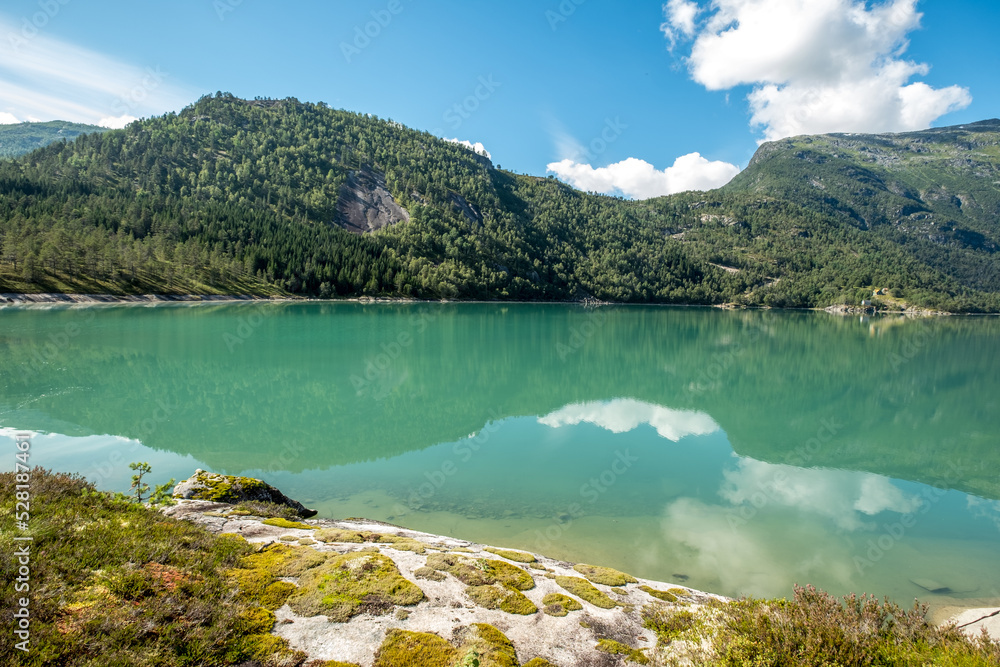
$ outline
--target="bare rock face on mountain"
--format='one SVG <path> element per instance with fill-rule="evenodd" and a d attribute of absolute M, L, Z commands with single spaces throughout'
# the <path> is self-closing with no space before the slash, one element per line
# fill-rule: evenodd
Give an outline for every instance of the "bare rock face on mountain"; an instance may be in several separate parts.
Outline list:
<path fill-rule="evenodd" d="M 410 214 L 396 202 L 386 187 L 384 175 L 367 166 L 361 169 L 350 173 L 345 184 L 341 187 L 337 209 L 336 224 L 351 232 L 359 234 L 370 233 L 402 221 L 409 221 Z"/>

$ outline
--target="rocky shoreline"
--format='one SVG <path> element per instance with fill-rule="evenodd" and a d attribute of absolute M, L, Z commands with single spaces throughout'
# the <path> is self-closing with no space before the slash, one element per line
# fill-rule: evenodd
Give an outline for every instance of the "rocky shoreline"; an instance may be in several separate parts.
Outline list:
<path fill-rule="evenodd" d="M 576 667 L 621 665 L 625 663 L 696 664 L 708 648 L 708 639 L 659 642 L 649 623 L 650 614 L 692 615 L 707 624 L 727 598 L 676 584 L 642 579 L 604 567 L 571 563 L 520 551 L 508 550 L 365 519 L 308 519 L 315 513 L 259 480 L 218 475 L 200 471 L 175 488 L 176 504 L 163 509 L 164 515 L 201 524 L 214 534 L 238 536 L 257 548 L 254 563 L 240 575 L 269 592 L 273 586 L 287 586 L 283 599 L 274 605 L 274 634 L 318 664 L 371 667 L 401 642 L 410 650 L 474 651 L 491 657 L 482 664 Z M 984 630 L 1000 639 L 1000 609 L 958 610 L 949 620 L 974 637 Z M 375 591 L 354 606 L 329 603 L 331 599 L 346 600 L 357 593 L 335 588 L 347 572 L 375 570 L 394 582 L 381 588 L 377 581 L 365 580 L 366 590 Z M 288 509 L 288 518 L 269 518 L 253 514 L 255 503 Z M 309 592 L 318 585 L 322 593 Z"/>

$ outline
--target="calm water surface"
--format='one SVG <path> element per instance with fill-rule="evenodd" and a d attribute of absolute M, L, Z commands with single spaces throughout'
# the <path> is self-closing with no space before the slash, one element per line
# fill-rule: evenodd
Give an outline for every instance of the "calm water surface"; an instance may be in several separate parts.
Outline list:
<path fill-rule="evenodd" d="M 0 309 L 0 446 L 10 453 L 13 429 L 35 431 L 32 463 L 84 474 L 106 489 L 127 490 L 131 461 L 149 460 L 157 481 L 187 477 L 196 468 L 261 477 L 331 517 L 362 516 L 418 529 L 598 564 L 728 595 L 788 596 L 794 583 L 811 583 L 838 594 L 854 591 L 945 604 L 986 604 L 1000 595 L 1000 320 L 963 318 L 920 320 L 839 318 L 820 313 L 731 312 L 697 309 L 623 308 L 588 310 L 572 306 L 488 305 L 245 304 L 217 306 Z"/>

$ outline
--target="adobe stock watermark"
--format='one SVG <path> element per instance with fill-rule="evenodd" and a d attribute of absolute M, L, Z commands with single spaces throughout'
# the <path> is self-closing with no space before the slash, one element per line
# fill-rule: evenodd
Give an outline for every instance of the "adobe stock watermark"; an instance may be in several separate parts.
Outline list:
<path fill-rule="evenodd" d="M 25 653 L 30 652 L 30 625 L 31 545 L 33 538 L 29 533 L 30 526 L 31 478 L 31 469 L 29 464 L 32 433 L 18 431 L 15 435 L 15 501 L 14 514 L 17 530 L 21 534 L 13 537 L 14 550 L 10 559 L 12 569 L 16 566 L 16 576 L 14 580 L 14 591 L 21 596 L 12 599 L 13 604 L 14 636 L 21 641 L 15 642 L 16 649 Z"/>
<path fill-rule="evenodd" d="M 722 379 L 745 353 L 761 338 L 764 329 L 758 325 L 754 325 L 753 331 L 743 340 L 739 340 L 730 345 L 723 351 L 714 353 L 710 358 L 709 362 L 701 371 L 695 381 L 691 382 L 685 389 L 690 393 L 699 395 L 712 391 L 718 391 L 724 386 Z"/>
<path fill-rule="evenodd" d="M 395 18 L 405 10 L 402 0 L 390 0 L 383 9 L 371 11 L 372 20 L 360 25 L 355 26 L 353 38 L 350 42 L 344 40 L 340 44 L 340 49 L 347 63 L 349 64 L 383 34 L 384 30 L 388 28 Z"/>
<path fill-rule="evenodd" d="M 555 9 L 550 9 L 545 12 L 545 17 L 553 32 L 557 31 L 560 25 L 568 21 L 570 17 L 574 15 L 579 7 L 586 3 L 587 0 L 562 0 Z"/>
<path fill-rule="evenodd" d="M 213 6 L 220 21 L 220 22 L 225 21 L 227 14 L 234 12 L 239 7 L 243 4 L 244 0 L 215 0 Z"/>
<path fill-rule="evenodd" d="M 248 315 L 239 317 L 236 326 L 232 331 L 223 334 L 222 339 L 230 353 L 234 353 L 253 337 L 266 320 L 275 314 L 275 307 L 258 306 Z"/>
<path fill-rule="evenodd" d="M 74 340 L 81 335 L 84 325 L 93 321 L 95 317 L 95 312 L 92 308 L 88 308 L 85 315 L 78 321 L 68 323 L 59 331 L 49 334 L 45 340 L 32 346 L 30 357 L 26 372 L 31 375 L 36 374 L 60 358 L 71 345 Z"/>
<path fill-rule="evenodd" d="M 130 116 L 143 103 L 147 100 L 154 91 L 160 87 L 169 74 L 165 72 L 158 66 L 154 67 L 145 67 L 144 75 L 140 82 L 112 102 L 111 107 L 112 111 L 120 116 Z"/>
<path fill-rule="evenodd" d="M 23 17 L 19 31 L 13 31 L 8 34 L 8 41 L 16 53 L 25 46 L 59 14 L 62 8 L 72 0 L 39 0 L 37 5 L 40 9 L 29 16 Z"/>
<path fill-rule="evenodd" d="M 503 84 L 494 80 L 494 74 L 479 76 L 474 92 L 451 106 L 443 115 L 443 120 L 449 124 L 451 131 L 457 130 L 483 106 Z M 436 134 L 443 135 L 443 131 L 437 130 Z"/>
<path fill-rule="evenodd" d="M 380 401 L 388 397 L 396 387 L 387 385 L 390 370 L 395 364 L 415 343 L 419 335 L 423 334 L 440 314 L 440 312 L 424 310 L 409 317 L 408 330 L 399 332 L 393 340 L 380 345 L 380 352 L 366 359 L 362 373 L 352 374 L 349 379 L 357 394 L 362 395 L 375 389 L 373 400 Z"/>
<path fill-rule="evenodd" d="M 919 507 L 913 512 L 903 515 L 897 522 L 882 524 L 883 533 L 876 538 L 868 540 L 864 554 L 856 554 L 853 558 L 853 563 L 859 575 L 883 560 L 907 534 L 911 530 L 917 525 L 919 517 L 926 514 L 947 495 L 950 485 L 961 480 L 963 476 L 963 469 L 953 461 L 948 461 L 949 469 L 944 476 L 943 485 L 934 485 L 921 491 Z"/>
<path fill-rule="evenodd" d="M 727 521 L 731 530 L 735 532 L 747 525 L 764 509 L 771 504 L 782 500 L 781 489 L 789 482 L 789 477 L 784 470 L 777 468 L 769 480 L 758 482 L 757 488 L 738 509 L 727 511 Z M 832 441 L 844 427 L 835 418 L 823 419 L 815 437 L 808 440 L 785 456 L 784 465 L 802 468 L 808 466 L 825 446 Z"/>
<path fill-rule="evenodd" d="M 489 422 L 475 437 L 457 442 L 452 449 L 452 457 L 445 460 L 437 467 L 424 473 L 422 482 L 410 492 L 405 504 L 399 503 L 394 506 L 394 519 L 421 509 L 443 489 L 449 481 L 460 473 L 462 466 L 469 463 L 477 454 L 483 450 L 500 427 L 503 416 L 495 409 L 489 411 Z"/>
<path fill-rule="evenodd" d="M 570 530 L 576 521 L 586 516 L 589 508 L 596 506 L 603 496 L 641 460 L 633 456 L 628 449 L 615 451 L 615 457 L 607 468 L 598 475 L 585 482 L 579 489 L 580 501 L 571 502 L 563 512 L 553 517 L 552 523 L 543 530 L 536 530 L 535 552 L 544 553 Z"/>
<path fill-rule="evenodd" d="M 605 125 L 595 138 L 591 140 L 589 144 L 582 148 L 582 152 L 573 157 L 575 161 L 589 164 L 593 164 L 599 156 L 605 153 L 612 144 L 613 144 L 622 136 L 629 126 L 622 122 L 620 118 L 616 116 L 614 119 L 608 118 L 605 119 Z"/>
<path fill-rule="evenodd" d="M 560 341 L 556 346 L 556 352 L 560 360 L 563 361 L 580 351 L 607 321 L 607 314 L 600 309 L 588 313 L 585 323 L 570 327 L 569 338 L 565 341 Z"/>

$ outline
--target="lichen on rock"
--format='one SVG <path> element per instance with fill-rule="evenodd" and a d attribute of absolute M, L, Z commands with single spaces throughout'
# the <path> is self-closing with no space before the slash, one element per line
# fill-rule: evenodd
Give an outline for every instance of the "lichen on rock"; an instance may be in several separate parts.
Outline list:
<path fill-rule="evenodd" d="M 261 480 L 247 477 L 230 476 L 207 472 L 199 469 L 188 479 L 178 484 L 173 491 L 173 497 L 178 499 L 199 500 L 232 504 L 247 502 L 261 502 L 292 507 L 303 519 L 317 515 L 317 511 L 306 508 L 300 503 L 285 496 L 282 492 Z"/>
<path fill-rule="evenodd" d="M 306 571 L 299 580 L 299 587 L 287 601 L 295 612 L 304 616 L 326 615 L 331 621 L 345 622 L 354 616 L 363 613 L 382 615 L 392 612 L 396 606 L 408 606 L 417 604 L 424 599 L 424 593 L 418 586 L 403 577 L 392 559 L 378 553 L 368 552 L 357 552 L 329 558 L 324 565 Z"/>

